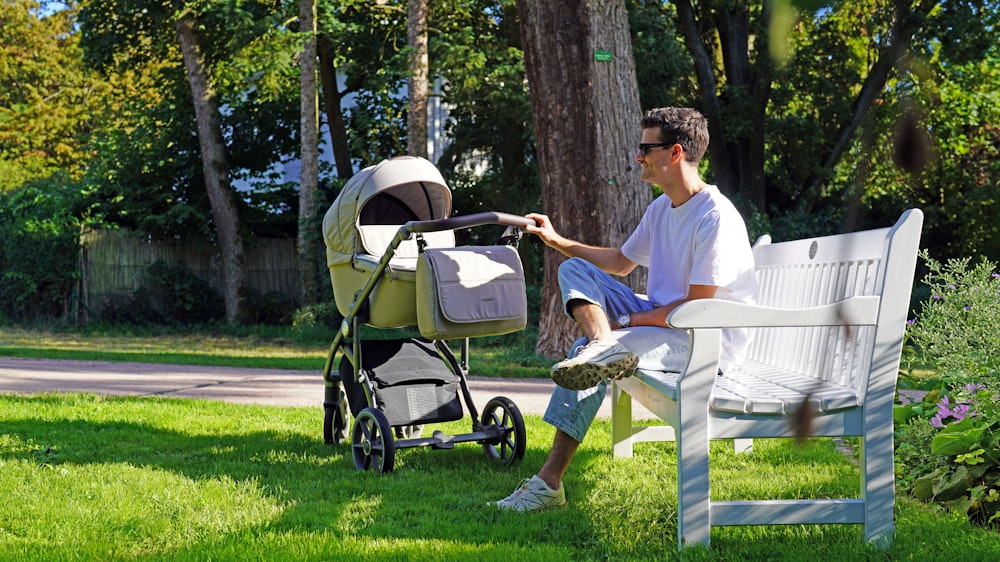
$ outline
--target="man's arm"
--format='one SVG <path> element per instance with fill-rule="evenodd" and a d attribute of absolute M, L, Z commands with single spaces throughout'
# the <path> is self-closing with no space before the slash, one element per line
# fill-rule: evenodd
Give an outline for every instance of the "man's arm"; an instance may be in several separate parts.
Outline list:
<path fill-rule="evenodd" d="M 535 221 L 537 225 L 527 225 L 526 231 L 537 236 L 548 246 L 569 257 L 577 257 L 587 260 L 605 272 L 613 275 L 624 276 L 634 270 L 637 264 L 628 259 L 618 248 L 596 247 L 566 238 L 559 234 L 552 225 L 550 219 L 545 215 L 532 213 L 525 216 Z"/>
<path fill-rule="evenodd" d="M 666 321 L 669 313 L 679 305 L 689 301 L 714 297 L 719 287 L 708 285 L 689 285 L 688 295 L 685 298 L 647 311 L 632 313 L 630 316 L 629 326 L 648 326 L 667 327 Z M 616 329 L 620 328 L 617 322 L 617 318 L 609 318 L 612 329 Z"/>

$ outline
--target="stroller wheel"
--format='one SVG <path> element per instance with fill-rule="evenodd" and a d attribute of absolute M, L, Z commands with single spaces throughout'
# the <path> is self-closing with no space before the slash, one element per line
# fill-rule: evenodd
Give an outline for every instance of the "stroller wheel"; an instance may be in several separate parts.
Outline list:
<path fill-rule="evenodd" d="M 490 460 L 497 460 L 504 464 L 510 464 L 523 458 L 526 446 L 526 435 L 524 421 L 521 413 L 513 401 L 505 397 L 494 397 L 486 405 L 482 414 L 482 424 L 485 430 L 495 426 L 499 433 L 498 437 L 482 443 L 484 453 Z"/>
<path fill-rule="evenodd" d="M 355 466 L 359 470 L 367 470 L 371 468 L 381 473 L 392 472 L 394 461 L 395 446 L 392 435 L 392 429 L 387 418 L 383 412 L 377 409 L 367 407 L 362 410 L 354 420 L 352 435 L 352 450 Z"/>
<path fill-rule="evenodd" d="M 347 413 L 346 401 L 343 393 L 341 391 L 341 400 L 335 403 L 324 403 L 324 419 L 323 423 L 324 441 L 327 444 L 337 445 L 342 440 L 346 438 L 347 420 L 348 420 Z"/>

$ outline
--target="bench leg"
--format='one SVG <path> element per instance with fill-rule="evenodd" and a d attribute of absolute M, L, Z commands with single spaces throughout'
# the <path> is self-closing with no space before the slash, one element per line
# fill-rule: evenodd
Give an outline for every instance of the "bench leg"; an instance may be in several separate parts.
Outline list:
<path fill-rule="evenodd" d="M 621 390 L 613 380 L 612 385 L 612 424 L 613 456 L 617 458 L 631 458 L 633 454 L 632 402 L 631 396 Z"/>
<path fill-rule="evenodd" d="M 680 547 L 696 544 L 710 544 L 710 497 L 709 474 L 709 442 L 707 430 L 707 419 L 703 418 L 704 424 L 693 424 L 682 422 L 678 432 L 677 450 L 678 454 L 678 530 Z"/>
<path fill-rule="evenodd" d="M 865 433 L 862 437 L 861 464 L 861 493 L 864 500 L 864 528 L 865 540 L 885 549 L 891 545 L 895 529 L 894 520 L 894 469 L 893 428 L 890 403 L 881 408 L 872 407 L 866 414 L 868 418 Z"/>

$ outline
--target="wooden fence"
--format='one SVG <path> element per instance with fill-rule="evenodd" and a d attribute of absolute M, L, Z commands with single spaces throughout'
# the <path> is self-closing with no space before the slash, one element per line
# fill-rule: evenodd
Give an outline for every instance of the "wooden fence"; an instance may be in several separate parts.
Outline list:
<path fill-rule="evenodd" d="M 207 241 L 179 242 L 155 240 L 126 231 L 90 231 L 83 233 L 79 267 L 81 278 L 79 282 L 77 320 L 85 321 L 99 319 L 106 306 L 127 303 L 130 294 L 144 285 L 146 270 L 157 261 L 172 267 L 181 269 L 199 278 L 221 292 L 222 281 L 219 255 L 216 247 Z M 263 294 L 276 293 L 298 301 L 300 288 L 295 239 L 255 239 L 246 243 L 244 259 L 248 287 Z"/>

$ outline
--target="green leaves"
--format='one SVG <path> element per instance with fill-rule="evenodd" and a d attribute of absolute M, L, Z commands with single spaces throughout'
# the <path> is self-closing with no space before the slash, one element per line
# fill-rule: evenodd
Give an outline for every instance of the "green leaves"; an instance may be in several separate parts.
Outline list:
<path fill-rule="evenodd" d="M 986 429 L 983 420 L 970 416 L 960 421 L 948 425 L 935 436 L 931 444 L 931 449 L 934 454 L 946 456 L 955 456 L 970 452 L 977 449 Z"/>

